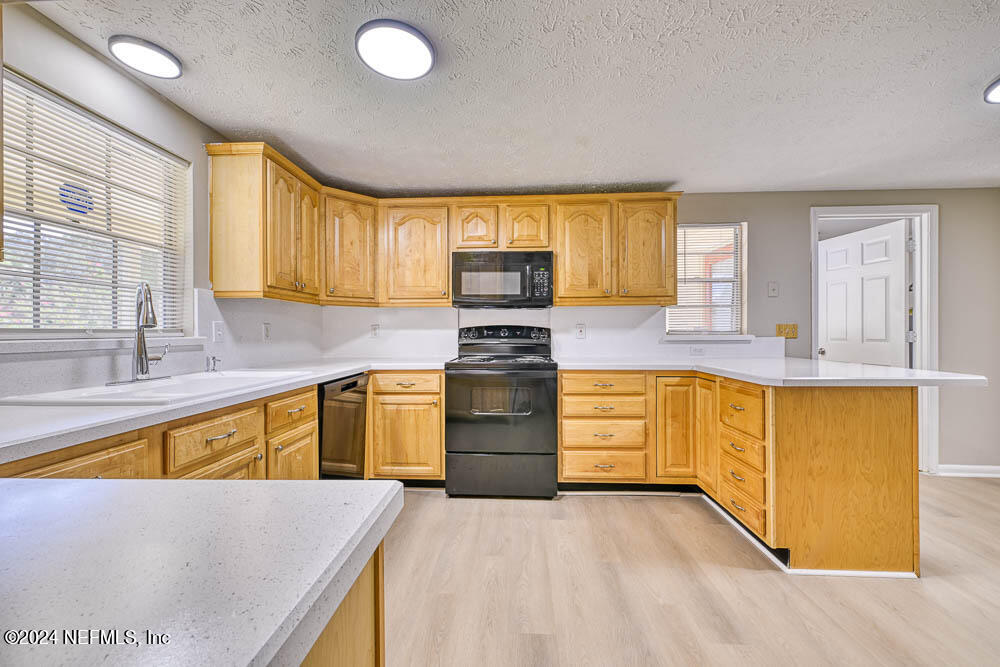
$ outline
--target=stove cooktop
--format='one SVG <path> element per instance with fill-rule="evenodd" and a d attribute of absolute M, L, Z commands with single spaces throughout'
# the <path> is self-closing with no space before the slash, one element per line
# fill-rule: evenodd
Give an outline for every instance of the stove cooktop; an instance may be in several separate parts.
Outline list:
<path fill-rule="evenodd" d="M 552 358 L 538 355 L 469 355 L 457 357 L 445 363 L 445 369 L 470 369 L 493 370 L 553 370 L 557 368 L 557 364 Z"/>

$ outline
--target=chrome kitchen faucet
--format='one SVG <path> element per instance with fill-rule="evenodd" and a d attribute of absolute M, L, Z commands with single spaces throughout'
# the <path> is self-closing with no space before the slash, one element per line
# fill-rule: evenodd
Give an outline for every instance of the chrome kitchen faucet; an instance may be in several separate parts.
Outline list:
<path fill-rule="evenodd" d="M 150 362 L 156 363 L 162 360 L 167 354 L 169 350 L 169 344 L 165 345 L 162 355 L 149 355 L 145 335 L 145 329 L 157 327 L 157 318 L 154 310 L 150 286 L 144 281 L 138 285 L 136 292 L 136 326 L 132 359 L 132 375 L 130 380 L 113 382 L 109 382 L 108 385 L 123 384 L 150 380 L 149 373 Z"/>

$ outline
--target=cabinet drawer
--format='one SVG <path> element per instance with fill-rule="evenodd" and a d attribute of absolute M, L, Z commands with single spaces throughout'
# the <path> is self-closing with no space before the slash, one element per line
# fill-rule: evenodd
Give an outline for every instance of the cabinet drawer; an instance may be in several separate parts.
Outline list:
<path fill-rule="evenodd" d="M 764 508 L 745 495 L 734 488 L 724 477 L 720 493 L 720 499 L 726 510 L 752 531 L 762 538 L 766 538 L 766 513 Z"/>
<path fill-rule="evenodd" d="M 190 425 L 168 430 L 165 437 L 166 457 L 166 473 L 171 474 L 182 468 L 254 437 L 262 437 L 261 408 L 252 408 Z"/>
<path fill-rule="evenodd" d="M 567 394 L 616 394 L 645 393 L 645 377 L 642 373 L 630 374 L 598 374 L 564 374 L 562 378 L 562 393 Z"/>
<path fill-rule="evenodd" d="M 767 495 L 766 488 L 766 477 L 750 466 L 739 461 L 733 457 L 723 452 L 720 459 L 721 467 L 720 472 L 725 481 L 732 486 L 740 490 L 754 501 L 762 505 L 766 504 Z"/>
<path fill-rule="evenodd" d="M 752 388 L 730 384 L 723 382 L 719 386 L 719 413 L 720 421 L 726 425 L 760 439 L 764 439 L 764 388 Z"/>
<path fill-rule="evenodd" d="M 719 446 L 721 451 L 743 462 L 752 466 L 763 473 L 767 472 L 765 465 L 766 457 L 766 445 L 724 428 L 719 432 Z"/>
<path fill-rule="evenodd" d="M 224 480 L 247 479 L 262 479 L 264 475 L 263 453 L 260 449 L 259 442 L 255 439 L 234 453 L 185 475 L 181 479 L 220 479 Z"/>
<path fill-rule="evenodd" d="M 629 416 L 640 417 L 645 416 L 646 408 L 646 400 L 644 396 L 574 396 L 563 396 L 562 416 L 609 417 L 616 417 Z"/>
<path fill-rule="evenodd" d="M 374 391 L 383 393 L 394 392 L 409 392 L 436 393 L 440 391 L 440 375 L 436 374 L 376 374 L 371 377 L 371 383 Z"/>
<path fill-rule="evenodd" d="M 567 448 L 575 448 L 579 447 L 604 449 L 611 448 L 622 448 L 641 447 L 645 446 L 646 433 L 646 420 L 636 421 L 589 420 L 564 420 L 562 424 L 562 436 L 563 446 Z"/>
<path fill-rule="evenodd" d="M 269 433 L 286 426 L 305 422 L 314 419 L 317 414 L 317 392 L 313 389 L 290 397 L 267 403 L 266 408 L 266 431 Z"/>
<path fill-rule="evenodd" d="M 571 451 L 564 451 L 562 464 L 563 470 L 563 479 L 568 480 L 645 480 L 646 459 L 644 451 L 585 452 Z"/>
<path fill-rule="evenodd" d="M 53 464 L 17 475 L 21 478 L 76 478 L 142 479 L 148 477 L 148 440 L 143 439 L 113 447 Z"/>

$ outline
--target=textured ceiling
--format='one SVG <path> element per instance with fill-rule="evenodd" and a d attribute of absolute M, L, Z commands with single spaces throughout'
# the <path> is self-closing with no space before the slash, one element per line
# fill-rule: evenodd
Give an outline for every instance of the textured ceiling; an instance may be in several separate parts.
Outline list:
<path fill-rule="evenodd" d="M 704 192 L 725 191 L 1000 186 L 1000 107 L 982 103 L 984 86 L 1000 73 L 1000 0 L 363 0 L 351 3 L 308 0 L 64 0 L 33 5 L 61 26 L 105 54 L 108 36 L 126 32 L 161 43 L 182 59 L 186 74 L 175 82 L 144 78 L 166 97 L 233 140 L 267 140 L 327 183 L 377 194 L 665 187 Z M 352 39 L 358 26 L 371 18 L 398 18 L 419 27 L 436 46 L 438 61 L 430 75 L 413 83 L 380 78 L 357 61 Z"/>

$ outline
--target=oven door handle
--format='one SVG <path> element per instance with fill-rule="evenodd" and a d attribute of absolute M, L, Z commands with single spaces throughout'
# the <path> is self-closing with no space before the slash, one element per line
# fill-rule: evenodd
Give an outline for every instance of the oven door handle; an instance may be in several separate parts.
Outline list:
<path fill-rule="evenodd" d="M 460 377 L 464 376 L 471 377 L 498 376 L 502 375 L 507 376 L 512 376 L 519 379 L 557 379 L 557 370 L 511 370 L 497 369 L 493 370 L 481 369 L 450 369 L 445 371 L 445 375 L 446 379 L 450 377 Z"/>
<path fill-rule="evenodd" d="M 473 409 L 469 411 L 471 415 L 476 416 L 530 416 L 532 412 L 499 412 L 481 411 Z"/>

